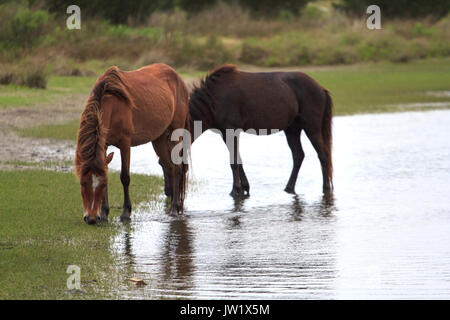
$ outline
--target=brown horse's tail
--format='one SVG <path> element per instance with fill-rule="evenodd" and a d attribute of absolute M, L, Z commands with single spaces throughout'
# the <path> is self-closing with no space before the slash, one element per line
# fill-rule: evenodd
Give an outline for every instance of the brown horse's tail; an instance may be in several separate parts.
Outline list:
<path fill-rule="evenodd" d="M 333 173 L 332 150 L 332 126 L 333 106 L 333 102 L 329 91 L 325 89 L 324 90 L 326 97 L 325 110 L 324 115 L 322 121 L 322 136 L 324 143 L 325 152 L 328 160 L 328 174 L 331 186 L 333 189 Z"/>
<path fill-rule="evenodd" d="M 182 150 L 182 154 L 181 175 L 179 181 L 179 199 L 180 209 L 182 213 L 184 210 L 184 201 L 187 189 L 188 183 L 188 174 L 190 163 L 191 163 L 190 150 L 191 141 L 190 136 L 190 123 L 191 121 L 189 112 L 188 111 L 185 121 L 185 131 L 183 135 L 182 146 L 183 146 Z"/>

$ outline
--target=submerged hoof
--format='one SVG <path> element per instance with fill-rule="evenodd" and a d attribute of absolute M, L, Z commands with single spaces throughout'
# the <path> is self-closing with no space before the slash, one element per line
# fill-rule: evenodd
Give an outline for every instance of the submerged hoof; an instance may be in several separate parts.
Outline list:
<path fill-rule="evenodd" d="M 236 198 L 238 199 L 245 198 L 246 196 L 243 190 L 241 189 L 235 189 L 235 188 L 230 192 L 230 196 L 236 199 Z"/>
<path fill-rule="evenodd" d="M 168 213 L 171 216 L 177 216 L 183 213 L 182 212 L 182 211 L 180 207 L 176 206 L 174 206 L 172 205 L 169 210 Z"/>
<path fill-rule="evenodd" d="M 326 194 L 331 194 L 333 191 L 334 190 L 330 187 L 324 187 L 323 189 L 323 193 Z"/>
<path fill-rule="evenodd" d="M 283 190 L 286 192 L 292 194 L 296 194 L 295 189 L 290 187 L 287 187 Z"/>

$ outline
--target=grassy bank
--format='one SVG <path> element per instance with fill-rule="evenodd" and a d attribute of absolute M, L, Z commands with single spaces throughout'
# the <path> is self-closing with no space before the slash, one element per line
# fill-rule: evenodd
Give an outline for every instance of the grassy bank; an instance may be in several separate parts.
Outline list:
<path fill-rule="evenodd" d="M 88 95 L 90 90 L 95 82 L 96 76 L 84 77 L 58 76 L 51 76 L 48 81 L 47 87 L 45 90 L 36 88 L 31 88 L 14 84 L 0 85 L 0 109 L 19 107 L 25 107 L 38 106 L 47 103 L 52 103 L 62 97 L 69 97 L 69 95 L 79 94 Z"/>
<path fill-rule="evenodd" d="M 450 97 L 430 94 L 430 93 L 450 90 L 450 59 L 433 59 L 412 62 L 407 64 L 389 63 L 366 64 L 362 65 L 333 67 L 321 69 L 306 69 L 305 72 L 331 91 L 334 101 L 336 115 L 346 115 L 360 113 L 390 112 L 413 110 L 407 105 L 413 103 L 424 103 L 424 108 L 429 108 L 426 103 L 444 102 L 450 103 Z M 45 138 L 53 138 L 75 140 L 80 119 L 74 119 L 66 123 L 55 125 L 49 124 L 18 130 L 21 135 Z M 414 111 L 421 108 L 414 106 Z M 274 68 L 261 70 L 278 70 Z M 301 67 L 294 69 L 302 71 Z M 77 86 L 74 90 L 80 90 Z M 85 91 L 87 96 L 89 91 Z"/>
<path fill-rule="evenodd" d="M 110 173 L 109 193 L 111 205 L 110 223 L 99 227 L 86 226 L 82 219 L 82 209 L 79 185 L 73 174 L 44 171 L 27 170 L 23 171 L 0 171 L 0 195 L 0 216 L 1 223 L 0 257 L 0 299 L 83 299 L 114 298 L 117 293 L 116 288 L 128 285 L 126 278 L 133 275 L 124 272 L 123 268 L 118 265 L 111 246 L 111 238 L 123 227 L 117 220 L 121 212 L 122 192 L 119 175 L 115 173 Z M 134 205 L 142 201 L 155 199 L 162 191 L 162 182 L 160 178 L 137 175 L 132 175 L 131 192 Z M 69 265 L 78 265 L 81 269 L 81 292 L 69 291 L 66 286 L 68 275 L 66 271 Z"/>

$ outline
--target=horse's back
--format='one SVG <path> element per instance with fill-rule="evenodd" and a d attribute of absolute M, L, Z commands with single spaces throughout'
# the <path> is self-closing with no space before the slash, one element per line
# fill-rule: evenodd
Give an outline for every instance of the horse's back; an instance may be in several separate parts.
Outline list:
<path fill-rule="evenodd" d="M 214 94 L 218 103 L 216 110 L 217 116 L 225 120 L 228 126 L 242 127 L 244 130 L 251 129 L 281 129 L 285 127 L 294 120 L 300 110 L 295 95 L 287 83 L 282 81 L 280 73 L 251 73 L 238 71 L 227 76 L 229 79 L 224 79 L 220 86 L 217 86 Z"/>
<path fill-rule="evenodd" d="M 312 119 L 322 119 L 326 102 L 326 90 L 312 78 L 306 74 L 301 72 L 286 72 L 281 75 L 282 80 L 289 85 L 289 86 L 294 93 L 299 106 L 298 116 L 302 122 L 311 122 Z"/>
<path fill-rule="evenodd" d="M 296 118 L 306 120 L 316 114 L 322 114 L 325 97 L 324 89 L 313 79 L 304 73 L 300 72 L 260 72 L 254 73 L 234 70 L 221 73 L 216 79 L 213 93 L 217 102 L 215 111 L 219 121 L 223 123 L 225 127 L 239 127 L 245 129 L 283 129 L 290 125 Z"/>
<path fill-rule="evenodd" d="M 187 98 L 187 89 L 175 71 L 170 67 L 164 64 L 153 64 L 134 71 L 122 71 L 122 76 L 124 81 L 133 100 L 135 106 L 132 110 L 133 122 L 133 131 L 132 144 L 137 145 L 155 140 L 174 122 L 174 118 L 178 117 L 179 110 L 183 103 L 180 103 L 184 91 Z"/>

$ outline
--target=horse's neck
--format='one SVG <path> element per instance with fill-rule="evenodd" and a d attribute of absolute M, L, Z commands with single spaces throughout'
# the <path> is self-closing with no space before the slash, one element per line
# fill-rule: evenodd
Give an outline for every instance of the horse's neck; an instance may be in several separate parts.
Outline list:
<path fill-rule="evenodd" d="M 96 164 L 102 167 L 102 168 L 106 166 L 106 162 L 105 157 L 108 145 L 107 141 L 108 129 L 110 128 L 111 116 L 111 108 L 104 104 L 101 105 L 102 110 L 99 121 L 101 124 L 101 129 L 99 133 L 99 136 L 96 143 L 97 143 L 95 147 L 97 151 L 96 156 L 94 160 Z"/>
<path fill-rule="evenodd" d="M 192 119 L 191 117 L 190 123 L 190 127 L 191 143 L 192 143 L 202 134 L 209 129 L 213 129 L 213 125 L 208 122 L 209 121 L 204 120 Z"/>

